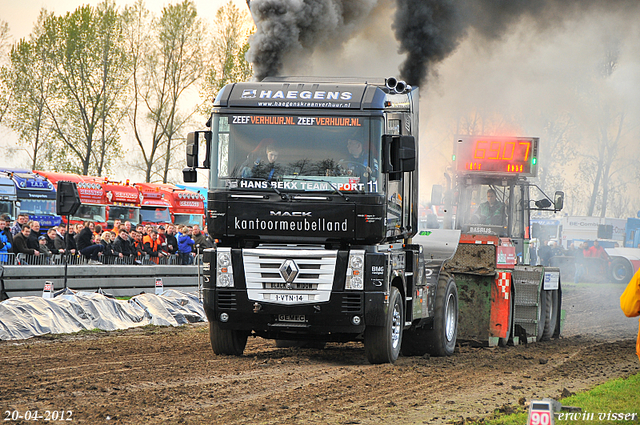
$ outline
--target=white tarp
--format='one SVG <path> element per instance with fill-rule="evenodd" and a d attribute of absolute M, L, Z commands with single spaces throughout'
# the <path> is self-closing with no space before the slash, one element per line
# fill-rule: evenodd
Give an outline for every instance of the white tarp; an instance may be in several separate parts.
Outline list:
<path fill-rule="evenodd" d="M 0 340 L 19 340 L 47 334 L 63 334 L 95 329 L 109 331 L 149 325 L 170 326 L 179 326 L 187 323 L 204 322 L 206 318 L 203 307 L 196 294 L 186 293 L 168 289 L 160 295 L 148 294 L 137 295 L 128 300 L 117 300 L 98 293 L 77 292 L 69 291 L 50 300 L 34 296 L 13 298 L 0 302 Z"/>

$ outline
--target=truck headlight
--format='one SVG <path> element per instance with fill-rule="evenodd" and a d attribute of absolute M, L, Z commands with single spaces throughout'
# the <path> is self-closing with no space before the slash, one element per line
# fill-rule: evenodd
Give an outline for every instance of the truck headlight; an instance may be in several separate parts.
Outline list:
<path fill-rule="evenodd" d="M 218 248 L 217 251 L 217 261 L 216 259 L 217 266 L 216 287 L 234 287 L 233 272 L 231 260 L 231 248 Z"/>
<path fill-rule="evenodd" d="M 350 253 L 346 276 L 345 287 L 346 290 L 364 290 L 364 257 L 365 253 L 364 250 L 352 250 Z"/>
<path fill-rule="evenodd" d="M 218 259 L 217 259 L 219 267 L 227 267 L 231 265 L 231 261 L 229 253 L 225 252 L 223 252 L 218 254 Z"/>

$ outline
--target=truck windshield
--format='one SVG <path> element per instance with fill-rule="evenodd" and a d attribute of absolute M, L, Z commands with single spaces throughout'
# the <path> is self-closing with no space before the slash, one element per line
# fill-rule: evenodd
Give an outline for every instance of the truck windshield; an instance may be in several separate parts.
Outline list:
<path fill-rule="evenodd" d="M 130 221 L 134 225 L 140 223 L 139 216 L 139 208 L 135 207 L 115 206 L 109 206 L 108 218 L 111 223 L 116 219 L 120 219 L 123 223 L 126 221 Z"/>
<path fill-rule="evenodd" d="M 0 215 L 6 215 L 10 216 L 13 221 L 14 218 L 13 205 L 13 201 L 0 201 Z"/>
<path fill-rule="evenodd" d="M 26 200 L 20 200 L 20 213 L 26 213 L 32 215 L 56 215 L 56 205 L 55 200 L 44 200 L 28 199 Z"/>
<path fill-rule="evenodd" d="M 81 205 L 76 212 L 71 218 L 85 221 L 92 221 L 101 223 L 106 222 L 106 207 L 97 205 Z"/>
<path fill-rule="evenodd" d="M 211 187 L 219 189 L 248 190 L 269 190 L 273 188 L 286 191 L 348 191 L 372 193 L 379 192 L 381 138 L 383 126 L 383 117 L 337 116 L 262 115 L 238 114 L 214 115 L 212 120 Z"/>
<path fill-rule="evenodd" d="M 140 210 L 140 218 L 142 222 L 149 223 L 170 223 L 171 220 L 168 207 L 142 207 Z"/>
<path fill-rule="evenodd" d="M 196 224 L 202 227 L 203 223 L 203 214 L 174 214 L 174 224 L 179 225 L 194 225 Z"/>
<path fill-rule="evenodd" d="M 510 187 L 501 186 L 486 184 L 478 184 L 464 187 L 460 192 L 460 203 L 457 210 L 458 214 L 457 224 L 463 231 L 467 231 L 468 226 L 482 226 L 493 229 L 499 236 L 506 236 L 506 230 L 508 223 L 508 217 L 510 194 Z"/>

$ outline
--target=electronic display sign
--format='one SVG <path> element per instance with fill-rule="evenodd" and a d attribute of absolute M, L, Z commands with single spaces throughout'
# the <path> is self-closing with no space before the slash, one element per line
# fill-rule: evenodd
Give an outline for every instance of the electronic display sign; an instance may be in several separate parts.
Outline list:
<path fill-rule="evenodd" d="M 538 138 L 512 137 L 473 136 L 457 137 L 455 144 L 455 155 L 454 160 L 457 172 L 471 174 L 515 174 L 534 177 L 537 175 Z"/>

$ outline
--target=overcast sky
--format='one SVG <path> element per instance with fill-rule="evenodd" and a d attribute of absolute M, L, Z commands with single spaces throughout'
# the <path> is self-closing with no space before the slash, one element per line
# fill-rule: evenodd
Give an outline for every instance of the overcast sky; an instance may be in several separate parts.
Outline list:
<path fill-rule="evenodd" d="M 40 11 L 43 7 L 57 15 L 74 10 L 79 6 L 85 4 L 95 5 L 99 3 L 99 0 L 0 0 L 0 19 L 8 22 L 14 40 L 28 36 L 31 31 Z M 218 8 L 225 4 L 228 0 L 194 0 L 199 12 L 202 16 L 213 16 Z M 176 3 L 176 1 L 154 0 L 148 0 L 146 3 L 147 8 L 157 14 L 168 4 Z M 134 1 L 116 0 L 115 3 L 121 7 L 134 3 Z M 246 7 L 246 2 L 242 0 L 232 0 L 239 7 Z"/>

